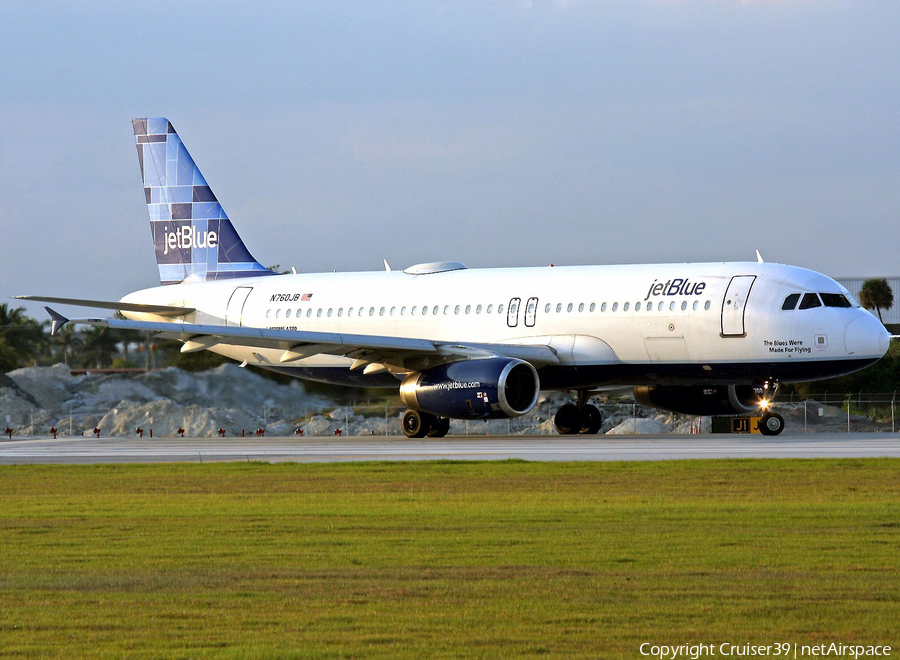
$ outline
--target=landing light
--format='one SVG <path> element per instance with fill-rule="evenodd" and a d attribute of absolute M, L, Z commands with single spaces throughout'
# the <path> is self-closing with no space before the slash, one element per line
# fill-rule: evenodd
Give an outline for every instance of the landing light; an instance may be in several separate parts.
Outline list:
<path fill-rule="evenodd" d="M 771 403 L 768 399 L 762 399 L 760 403 L 760 407 L 762 410 L 766 410 L 770 407 Z"/>

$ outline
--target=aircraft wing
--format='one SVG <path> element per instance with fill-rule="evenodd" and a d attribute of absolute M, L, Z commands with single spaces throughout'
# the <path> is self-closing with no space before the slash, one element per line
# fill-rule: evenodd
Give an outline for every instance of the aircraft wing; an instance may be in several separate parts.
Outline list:
<path fill-rule="evenodd" d="M 337 355 L 355 359 L 352 369 L 367 368 L 366 374 L 376 370 L 380 367 L 413 370 L 456 360 L 499 356 L 522 359 L 538 366 L 560 363 L 557 354 L 550 346 L 440 341 L 405 337 L 272 329 L 173 322 L 150 322 L 103 318 L 92 318 L 69 320 L 48 308 L 57 329 L 67 322 L 113 328 L 155 332 L 158 336 L 184 341 L 182 352 L 193 352 L 223 344 L 282 351 L 279 361 L 270 364 L 283 364 L 320 354 Z"/>

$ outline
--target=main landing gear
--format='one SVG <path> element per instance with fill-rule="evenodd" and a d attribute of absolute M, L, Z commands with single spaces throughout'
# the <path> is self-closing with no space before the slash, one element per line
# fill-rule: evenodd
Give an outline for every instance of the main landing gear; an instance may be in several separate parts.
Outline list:
<path fill-rule="evenodd" d="M 560 407 L 554 419 L 555 426 L 560 435 L 593 435 L 598 433 L 602 425 L 602 416 L 600 411 L 596 406 L 587 403 L 588 396 L 586 392 L 579 392 L 577 403 L 569 403 Z"/>
<path fill-rule="evenodd" d="M 409 409 L 404 412 L 402 419 L 402 426 L 404 434 L 409 438 L 438 437 L 442 437 L 446 436 L 450 428 L 450 419 L 441 417 L 425 412 Z"/>

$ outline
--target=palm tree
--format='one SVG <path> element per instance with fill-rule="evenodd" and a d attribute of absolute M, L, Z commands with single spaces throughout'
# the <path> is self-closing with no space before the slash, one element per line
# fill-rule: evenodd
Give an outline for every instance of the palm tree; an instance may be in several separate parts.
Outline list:
<path fill-rule="evenodd" d="M 879 318 L 883 323 L 881 309 L 888 310 L 893 306 L 893 293 L 891 287 L 885 278 L 873 278 L 864 281 L 860 291 L 859 298 L 861 304 L 868 309 L 875 309 Z"/>
<path fill-rule="evenodd" d="M 5 303 L 0 303 L 0 371 L 5 372 L 26 364 L 29 359 L 33 360 L 37 358 L 46 342 L 46 336 L 40 324 L 32 318 L 24 315 L 25 309 L 21 307 L 12 309 Z"/>

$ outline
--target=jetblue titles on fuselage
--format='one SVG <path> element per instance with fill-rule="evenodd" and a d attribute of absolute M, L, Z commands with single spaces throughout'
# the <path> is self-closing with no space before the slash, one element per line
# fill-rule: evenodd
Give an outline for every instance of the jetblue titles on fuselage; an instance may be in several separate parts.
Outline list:
<path fill-rule="evenodd" d="M 654 280 L 650 287 L 644 300 L 648 300 L 652 296 L 684 296 L 701 295 L 706 287 L 706 282 L 692 282 L 687 278 L 675 278 L 659 284 L 658 280 Z"/>

